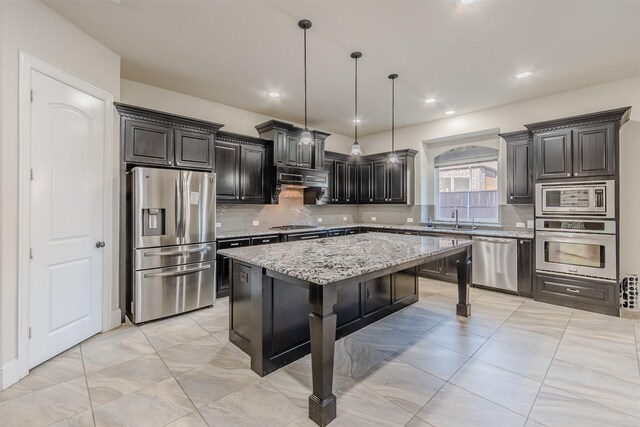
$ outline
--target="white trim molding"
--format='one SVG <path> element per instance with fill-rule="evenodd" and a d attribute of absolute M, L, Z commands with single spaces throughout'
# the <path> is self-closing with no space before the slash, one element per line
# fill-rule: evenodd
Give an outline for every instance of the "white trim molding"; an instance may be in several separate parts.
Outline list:
<path fill-rule="evenodd" d="M 19 178 L 18 271 L 18 324 L 17 337 L 18 351 L 17 358 L 2 366 L 2 385 L 3 389 L 29 374 L 28 360 L 29 299 L 30 267 L 29 257 L 30 239 L 30 180 L 31 158 L 30 152 L 31 140 L 30 130 L 31 78 L 31 71 L 34 70 L 90 95 L 104 102 L 104 210 L 103 239 L 109 244 L 113 237 L 113 210 L 114 182 L 118 177 L 114 176 L 113 161 L 114 156 L 113 121 L 114 110 L 113 103 L 113 95 L 47 63 L 36 58 L 23 51 L 19 51 Z M 112 314 L 113 292 L 113 251 L 109 250 L 103 252 L 103 287 L 102 330 L 106 331 L 115 327 Z"/>

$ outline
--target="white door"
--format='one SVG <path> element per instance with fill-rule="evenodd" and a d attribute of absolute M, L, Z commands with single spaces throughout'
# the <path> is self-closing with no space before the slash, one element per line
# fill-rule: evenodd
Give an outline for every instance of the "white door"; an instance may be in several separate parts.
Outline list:
<path fill-rule="evenodd" d="M 36 71 L 31 70 L 31 83 L 33 98 L 30 117 L 32 178 L 31 185 L 31 224 L 30 237 L 32 253 L 30 277 L 30 316 L 29 369 L 101 331 L 102 321 L 102 279 L 103 249 L 97 247 L 96 243 L 103 240 L 103 198 L 105 189 L 103 176 L 104 120 L 104 102 L 81 91 Z"/>

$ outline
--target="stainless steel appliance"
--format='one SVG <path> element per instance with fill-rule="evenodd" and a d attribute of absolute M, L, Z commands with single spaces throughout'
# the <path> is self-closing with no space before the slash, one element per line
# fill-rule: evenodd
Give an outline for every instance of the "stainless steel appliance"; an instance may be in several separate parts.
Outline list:
<path fill-rule="evenodd" d="M 615 183 L 612 179 L 605 181 L 594 181 L 547 183 L 536 183 L 536 216 L 567 216 L 571 215 L 615 218 Z"/>
<path fill-rule="evenodd" d="M 539 219 L 536 222 L 536 271 L 572 276 L 578 276 L 607 281 L 617 282 L 616 221 L 592 219 L 586 220 L 578 218 Z"/>
<path fill-rule="evenodd" d="M 212 305 L 215 300 L 215 173 L 136 167 L 128 174 L 129 196 L 131 200 L 128 220 L 131 228 L 133 246 L 131 259 L 133 274 L 127 285 L 127 313 L 135 324 Z"/>
<path fill-rule="evenodd" d="M 472 256 L 473 284 L 502 290 L 517 293 L 518 289 L 517 278 L 517 239 L 486 237 L 473 237 Z"/>

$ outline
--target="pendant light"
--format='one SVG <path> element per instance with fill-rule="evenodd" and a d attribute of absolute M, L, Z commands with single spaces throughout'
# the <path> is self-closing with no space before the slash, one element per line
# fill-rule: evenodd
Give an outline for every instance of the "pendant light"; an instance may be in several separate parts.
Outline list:
<path fill-rule="evenodd" d="M 354 52 L 350 55 L 355 61 L 355 115 L 354 119 L 355 127 L 355 139 L 352 145 L 350 154 L 353 156 L 358 156 L 362 155 L 362 151 L 359 143 L 358 142 L 358 86 L 358 74 L 357 63 L 358 59 L 362 57 L 362 52 Z"/>
<path fill-rule="evenodd" d="M 305 19 L 298 21 L 298 25 L 304 32 L 304 129 L 300 136 L 299 145 L 309 145 L 313 144 L 313 139 L 311 134 L 307 126 L 307 36 L 306 38 L 307 31 L 312 25 L 311 21 Z"/>
<path fill-rule="evenodd" d="M 395 80 L 398 76 L 398 74 L 392 74 L 387 77 L 392 80 L 392 127 L 391 134 L 392 150 L 389 156 L 388 161 L 390 163 L 397 163 L 399 160 L 397 155 L 395 151 L 395 143 L 394 139 L 395 135 Z"/>

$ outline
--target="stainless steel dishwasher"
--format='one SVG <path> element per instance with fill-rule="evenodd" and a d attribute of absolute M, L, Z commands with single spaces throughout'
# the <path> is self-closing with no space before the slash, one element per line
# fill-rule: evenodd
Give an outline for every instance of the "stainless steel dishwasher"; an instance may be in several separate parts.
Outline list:
<path fill-rule="evenodd" d="M 517 239 L 486 237 L 473 237 L 472 256 L 472 270 L 473 284 L 485 287 L 498 289 L 507 291 L 517 293 Z"/>

